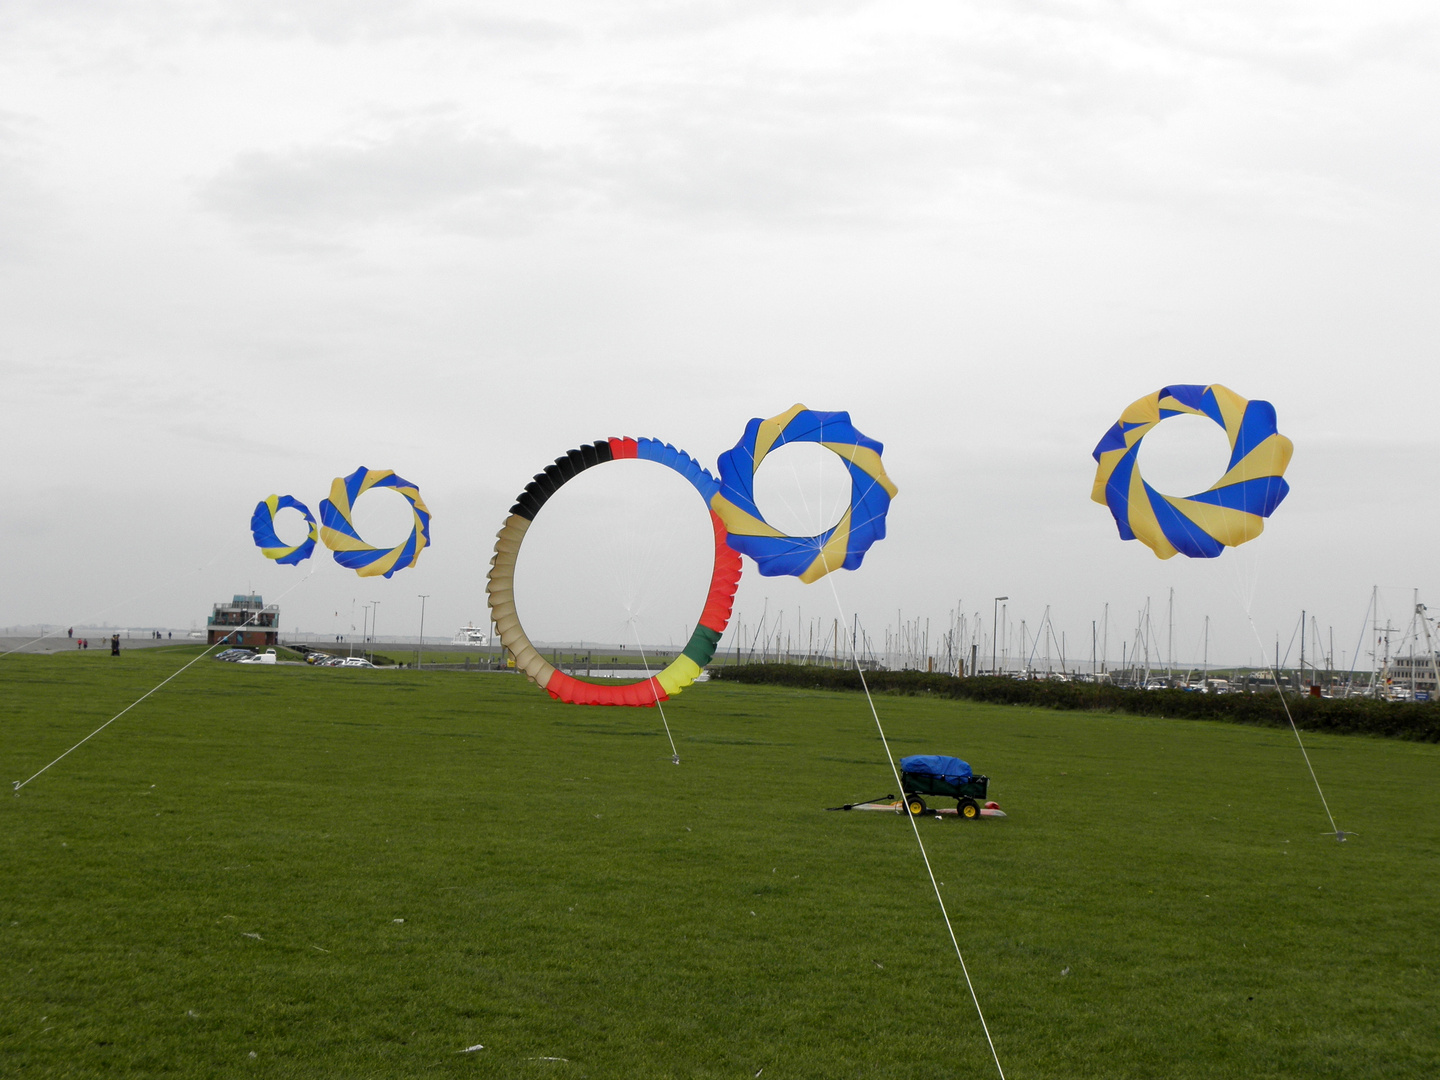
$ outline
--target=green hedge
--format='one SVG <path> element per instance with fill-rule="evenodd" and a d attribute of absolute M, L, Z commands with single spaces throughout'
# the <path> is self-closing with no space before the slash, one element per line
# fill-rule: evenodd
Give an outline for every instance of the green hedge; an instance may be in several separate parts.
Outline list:
<path fill-rule="evenodd" d="M 1175 689 L 1146 691 L 1103 685 L 1039 680 L 1027 681 L 996 677 L 957 678 L 950 675 L 912 671 L 868 671 L 865 678 L 872 692 L 921 695 L 1059 709 L 1108 711 L 1153 716 L 1226 721 L 1257 726 L 1289 727 L 1282 700 L 1273 693 L 1206 694 Z M 1338 733 L 1357 733 L 1424 742 L 1440 742 L 1440 703 L 1394 703 L 1360 698 L 1336 699 L 1286 697 L 1297 727 L 1305 730 Z M 710 668 L 711 678 L 736 682 L 820 689 L 861 691 L 861 679 L 854 669 L 773 664 Z"/>

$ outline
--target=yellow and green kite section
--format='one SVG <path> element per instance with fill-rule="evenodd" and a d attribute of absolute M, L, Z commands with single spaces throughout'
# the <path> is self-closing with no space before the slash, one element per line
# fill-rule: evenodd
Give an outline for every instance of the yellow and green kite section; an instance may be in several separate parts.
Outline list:
<path fill-rule="evenodd" d="M 1168 386 L 1129 405 L 1092 452 L 1098 465 L 1091 498 L 1109 507 L 1123 540 L 1138 539 L 1164 560 L 1180 553 L 1193 558 L 1214 558 L 1228 546 L 1237 546 L 1261 534 L 1266 520 L 1290 491 L 1283 475 L 1293 452 L 1292 441 L 1278 433 L 1275 409 L 1268 401 L 1246 399 L 1220 384 L 1202 385 L 1187 384 Z M 1182 414 L 1208 417 L 1224 429 L 1232 449 L 1226 471 L 1211 487 L 1197 494 L 1181 497 L 1161 494 L 1144 481 L 1136 464 L 1143 437 L 1165 418 Z"/>

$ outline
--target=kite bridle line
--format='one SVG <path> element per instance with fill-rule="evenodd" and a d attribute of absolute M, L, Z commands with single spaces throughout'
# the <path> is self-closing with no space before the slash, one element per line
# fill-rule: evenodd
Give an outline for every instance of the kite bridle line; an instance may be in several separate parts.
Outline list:
<path fill-rule="evenodd" d="M 209 646 L 177 670 L 147 691 L 89 734 L 25 780 L 12 782 L 14 794 L 18 798 L 20 790 L 67 756 L 101 732 L 116 720 L 148 698 L 212 652 L 221 642 Z M 279 596 L 277 602 L 307 582 L 317 567 L 313 564 L 309 573 Z M 260 613 L 256 612 L 247 618 L 245 622 L 232 628 L 231 633 L 247 628 Z"/>

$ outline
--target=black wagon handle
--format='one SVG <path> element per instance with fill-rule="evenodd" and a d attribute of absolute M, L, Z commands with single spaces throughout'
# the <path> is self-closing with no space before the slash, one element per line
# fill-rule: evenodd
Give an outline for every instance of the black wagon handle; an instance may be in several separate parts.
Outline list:
<path fill-rule="evenodd" d="M 883 796 L 865 800 L 861 800 L 855 803 L 849 803 L 842 806 L 827 808 L 827 811 L 847 811 L 852 810 L 855 806 L 885 800 L 895 799 L 894 794 L 887 794 Z"/>

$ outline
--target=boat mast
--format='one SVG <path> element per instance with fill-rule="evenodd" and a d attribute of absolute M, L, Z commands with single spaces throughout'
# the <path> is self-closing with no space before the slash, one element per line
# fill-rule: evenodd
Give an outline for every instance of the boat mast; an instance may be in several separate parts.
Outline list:
<path fill-rule="evenodd" d="M 1169 590 L 1167 647 L 1167 681 L 1173 681 L 1173 611 L 1174 589 L 1172 586 Z"/>
<path fill-rule="evenodd" d="M 1371 697 L 1376 696 L 1377 692 L 1375 660 L 1376 661 L 1379 649 L 1378 612 L 1378 585 L 1373 585 L 1372 590 L 1372 600 L 1371 604 L 1372 616 L 1372 676 L 1370 681 Z"/>
<path fill-rule="evenodd" d="M 1296 690 L 1305 685 L 1305 608 L 1300 608 L 1300 672 L 1299 685 L 1297 685 Z"/>

